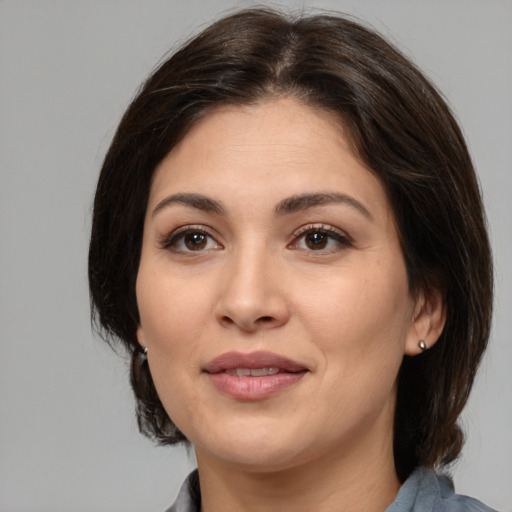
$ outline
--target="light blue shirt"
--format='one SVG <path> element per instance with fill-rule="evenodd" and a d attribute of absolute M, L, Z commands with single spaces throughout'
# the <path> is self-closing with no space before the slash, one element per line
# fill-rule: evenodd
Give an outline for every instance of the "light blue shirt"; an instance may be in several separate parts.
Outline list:
<path fill-rule="evenodd" d="M 455 494 L 452 481 L 448 477 L 438 475 L 433 471 L 426 468 L 417 468 L 409 477 L 400 489 L 394 501 L 384 512 L 498 512 L 473 498 L 467 496 Z"/>
<path fill-rule="evenodd" d="M 400 489 L 395 500 L 384 512 L 497 512 L 472 497 L 455 494 L 451 480 L 444 476 L 437 475 L 434 471 L 424 468 L 418 468 L 413 472 Z M 199 492 L 197 470 L 190 474 L 183 484 L 175 502 L 166 512 L 199 512 Z"/>

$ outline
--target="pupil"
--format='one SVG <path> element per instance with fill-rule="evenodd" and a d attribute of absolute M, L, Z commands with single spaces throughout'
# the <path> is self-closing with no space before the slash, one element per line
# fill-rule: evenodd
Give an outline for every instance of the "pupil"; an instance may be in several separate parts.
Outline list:
<path fill-rule="evenodd" d="M 327 236 L 324 234 L 316 232 L 309 235 L 306 240 L 306 243 L 309 248 L 315 250 L 321 249 L 326 247 L 327 241 Z"/>
<path fill-rule="evenodd" d="M 192 250 L 196 250 L 204 248 L 206 245 L 206 236 L 201 233 L 192 233 L 185 236 L 185 243 L 188 248 Z"/>

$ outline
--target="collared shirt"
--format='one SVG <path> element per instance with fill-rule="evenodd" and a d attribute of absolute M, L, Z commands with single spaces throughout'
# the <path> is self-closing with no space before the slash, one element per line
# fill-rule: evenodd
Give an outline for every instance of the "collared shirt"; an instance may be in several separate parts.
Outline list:
<path fill-rule="evenodd" d="M 455 494 L 451 480 L 445 476 L 439 476 L 434 471 L 424 468 L 418 468 L 413 472 L 400 489 L 395 500 L 384 512 L 497 512 L 472 497 Z M 199 481 L 196 469 L 187 478 L 181 488 L 175 502 L 166 512 L 200 512 L 200 500 Z"/>

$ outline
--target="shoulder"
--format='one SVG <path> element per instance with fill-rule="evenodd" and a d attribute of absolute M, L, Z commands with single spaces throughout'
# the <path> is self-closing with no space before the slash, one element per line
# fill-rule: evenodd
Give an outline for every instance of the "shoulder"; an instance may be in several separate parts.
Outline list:
<path fill-rule="evenodd" d="M 197 469 L 190 473 L 182 485 L 174 504 L 165 511 L 167 512 L 199 512 L 201 507 L 201 503 L 199 485 L 199 479 Z"/>
<path fill-rule="evenodd" d="M 494 509 L 493 509 L 476 499 L 468 496 L 456 494 L 451 479 L 445 476 L 440 476 L 434 475 L 438 482 L 440 490 L 440 494 L 439 503 L 441 507 L 440 510 L 448 512 L 498 512 Z"/>
<path fill-rule="evenodd" d="M 402 486 L 394 502 L 384 512 L 499 512 L 473 498 L 455 493 L 452 481 L 447 476 L 439 475 L 427 468 L 417 468 Z M 188 477 L 183 484 L 175 502 L 166 512 L 200 512 L 200 496 L 198 475 L 196 469 Z"/>
<path fill-rule="evenodd" d="M 395 500 L 388 508 L 385 512 L 498 512 L 475 499 L 467 496 L 456 494 L 451 479 L 446 476 L 437 474 L 432 470 L 425 468 L 417 468 L 410 476 L 401 488 Z"/>

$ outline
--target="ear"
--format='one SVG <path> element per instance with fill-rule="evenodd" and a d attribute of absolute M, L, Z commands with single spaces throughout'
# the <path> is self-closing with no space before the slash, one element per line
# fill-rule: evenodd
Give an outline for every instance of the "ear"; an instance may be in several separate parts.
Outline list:
<path fill-rule="evenodd" d="M 407 336 L 405 348 L 405 354 L 409 356 L 414 356 L 420 354 L 425 350 L 420 347 L 420 341 L 423 340 L 427 349 L 431 348 L 437 341 L 441 334 L 445 325 L 446 319 L 446 307 L 444 297 L 441 291 L 437 289 L 427 292 L 423 291 L 419 293 L 416 301 L 413 315 Z"/>
<path fill-rule="evenodd" d="M 148 348 L 147 347 L 145 340 L 144 332 L 141 325 L 139 324 L 137 328 L 136 335 L 139 345 L 144 349 Z"/>

